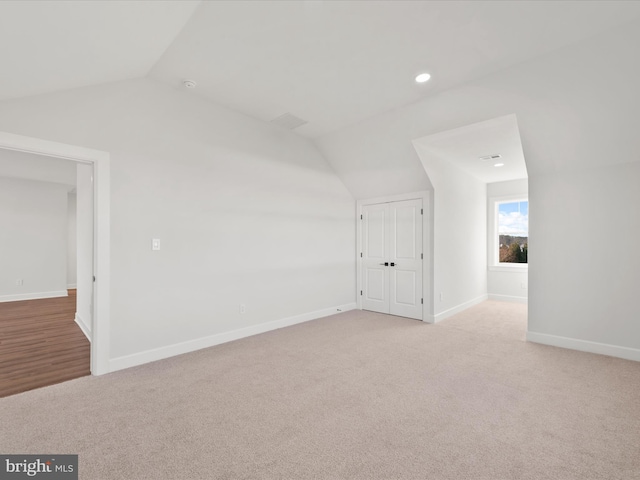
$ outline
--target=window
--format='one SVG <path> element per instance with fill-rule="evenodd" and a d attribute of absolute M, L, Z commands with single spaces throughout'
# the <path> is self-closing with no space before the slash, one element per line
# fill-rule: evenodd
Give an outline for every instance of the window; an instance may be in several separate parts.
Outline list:
<path fill-rule="evenodd" d="M 526 264 L 528 253 L 528 200 L 517 200 L 513 201 L 496 202 L 497 212 L 497 245 L 498 247 L 497 264 Z"/>

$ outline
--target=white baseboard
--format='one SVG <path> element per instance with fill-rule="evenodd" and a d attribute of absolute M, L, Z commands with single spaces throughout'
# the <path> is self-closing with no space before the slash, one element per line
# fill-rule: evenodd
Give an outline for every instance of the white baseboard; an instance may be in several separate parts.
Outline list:
<path fill-rule="evenodd" d="M 75 289 L 77 288 L 77 284 L 68 284 L 67 287 L 67 289 Z"/>
<path fill-rule="evenodd" d="M 488 295 L 484 294 L 476 298 L 458 305 L 443 312 L 436 314 L 433 318 L 433 322 L 430 323 L 436 323 L 441 321 L 465 310 L 488 299 Z"/>
<path fill-rule="evenodd" d="M 527 304 L 528 302 L 528 298 L 526 297 L 513 296 L 494 294 L 489 294 L 487 299 L 492 300 L 510 302 Z"/>
<path fill-rule="evenodd" d="M 619 346 L 577 339 L 527 331 L 526 337 L 527 341 L 558 347 L 587 352 L 611 356 L 629 360 L 640 361 L 640 349 Z"/>
<path fill-rule="evenodd" d="M 91 328 L 88 322 L 87 322 L 76 312 L 74 321 L 79 327 L 90 342 L 91 342 Z"/>
<path fill-rule="evenodd" d="M 41 292 L 18 294 L 8 295 L 4 295 L 0 296 L 0 302 L 6 302 L 19 301 L 40 299 L 49 298 L 64 297 L 68 296 L 68 292 L 65 289 L 60 291 Z"/>
<path fill-rule="evenodd" d="M 114 358 L 109 360 L 109 372 L 111 372 L 159 360 L 229 342 L 266 332 L 324 317 L 347 311 L 356 309 L 356 302 L 286 318 L 209 336 L 162 347 L 124 356 Z"/>

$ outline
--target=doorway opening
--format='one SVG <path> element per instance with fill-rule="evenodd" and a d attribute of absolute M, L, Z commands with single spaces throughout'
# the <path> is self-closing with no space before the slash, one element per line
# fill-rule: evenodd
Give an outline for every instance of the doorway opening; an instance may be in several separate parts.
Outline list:
<path fill-rule="evenodd" d="M 2 149 L 0 153 L 0 234 L 0 386 L 1 397 L 69 380 L 90 374 L 91 306 L 93 291 L 93 205 L 92 166 L 61 159 Z"/>
<path fill-rule="evenodd" d="M 4 132 L 0 132 L 0 150 L 30 153 L 52 161 L 59 159 L 71 160 L 79 165 L 78 171 L 93 168 L 93 191 L 89 194 L 92 202 L 93 225 L 91 229 L 92 237 L 92 258 L 90 262 L 93 273 L 91 280 L 88 310 L 92 319 L 85 326 L 90 328 L 89 337 L 90 343 L 90 370 L 93 375 L 106 374 L 109 370 L 109 328 L 110 294 L 110 158 L 107 152 Z"/>

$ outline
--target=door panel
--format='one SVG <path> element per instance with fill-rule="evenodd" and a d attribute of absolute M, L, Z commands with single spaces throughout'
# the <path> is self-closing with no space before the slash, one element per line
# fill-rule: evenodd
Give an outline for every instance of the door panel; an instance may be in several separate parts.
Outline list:
<path fill-rule="evenodd" d="M 392 256 L 396 259 L 415 259 L 417 251 L 416 239 L 416 215 L 419 213 L 417 205 L 399 205 L 391 204 L 392 217 L 393 223 L 392 225 L 394 238 Z"/>
<path fill-rule="evenodd" d="M 406 305 L 410 305 L 412 306 L 416 304 L 416 293 L 414 288 L 416 281 L 416 275 L 414 271 L 407 271 L 393 270 L 393 280 L 392 284 L 395 286 L 393 298 L 395 298 L 396 303 Z"/>
<path fill-rule="evenodd" d="M 390 281 L 390 314 L 413 318 L 422 319 L 422 216 L 421 212 L 422 201 L 418 199 L 391 203 L 389 213 L 391 234 L 389 243 L 390 255 L 390 261 L 396 265 L 391 267 L 392 273 Z"/>
<path fill-rule="evenodd" d="M 412 318 L 422 319 L 422 199 L 362 206 L 362 271 L 362 309 Z"/>
<path fill-rule="evenodd" d="M 362 308 L 368 310 L 384 313 L 389 313 L 389 268 L 383 265 L 389 255 L 388 242 L 388 207 L 385 203 L 377 205 L 364 206 L 362 210 L 363 220 L 362 232 L 363 236 L 362 279 L 363 285 Z"/>
<path fill-rule="evenodd" d="M 374 259 L 383 260 L 387 257 L 386 244 L 386 236 L 385 232 L 387 216 L 387 209 L 370 209 L 365 213 L 366 217 L 366 232 L 365 236 L 366 242 L 366 248 L 367 258 Z"/>

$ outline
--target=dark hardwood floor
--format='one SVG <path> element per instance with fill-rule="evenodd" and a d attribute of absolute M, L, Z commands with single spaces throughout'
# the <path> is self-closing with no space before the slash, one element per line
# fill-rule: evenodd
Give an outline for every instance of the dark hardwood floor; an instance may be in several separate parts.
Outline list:
<path fill-rule="evenodd" d="M 74 321 L 76 306 L 76 290 L 69 290 L 69 297 L 0 303 L 0 398 L 33 389 L 58 383 L 90 374 L 90 343 Z"/>

